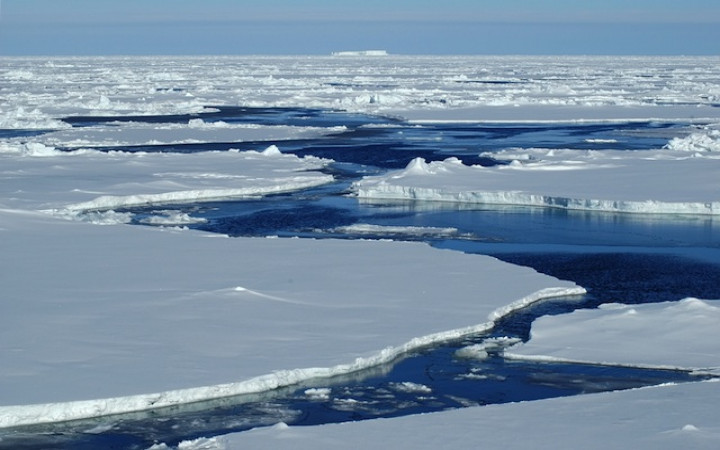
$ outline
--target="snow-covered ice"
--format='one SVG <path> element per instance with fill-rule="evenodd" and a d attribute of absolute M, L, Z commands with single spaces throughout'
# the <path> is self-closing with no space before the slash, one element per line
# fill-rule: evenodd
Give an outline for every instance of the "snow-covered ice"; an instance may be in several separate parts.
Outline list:
<path fill-rule="evenodd" d="M 720 430 L 716 418 L 720 410 L 718 399 L 718 379 L 707 382 L 663 385 L 646 388 L 509 404 L 484 406 L 424 415 L 313 427 L 290 427 L 283 425 L 225 436 L 213 444 L 213 449 L 274 447 L 297 449 L 392 447 L 435 448 L 441 447 L 464 448 L 488 447 L 518 449 L 590 448 L 714 449 L 720 441 Z M 580 310 L 569 314 L 540 318 L 533 325 L 531 341 L 506 350 L 506 356 L 553 360 L 576 360 L 662 367 L 680 367 L 707 372 L 718 371 L 720 307 L 717 302 L 689 298 L 679 302 L 639 305 L 606 304 L 598 310 Z M 486 348 L 472 346 L 458 351 L 462 357 L 481 357 Z"/>
<path fill-rule="evenodd" d="M 720 165 L 720 158 L 674 150 L 622 152 L 584 151 L 570 150 L 559 152 L 555 150 L 536 151 L 520 152 L 522 156 L 505 166 L 482 167 L 465 165 L 455 157 L 428 163 L 420 157 L 411 161 L 405 169 L 364 179 L 354 184 L 355 193 L 361 198 L 439 201 L 552 207 L 556 208 L 634 213 L 720 214 L 720 180 L 717 176 Z"/>
<path fill-rule="evenodd" d="M 578 360 L 612 364 L 638 365 L 690 369 L 720 373 L 720 302 L 688 298 L 679 302 L 639 305 L 605 304 L 597 310 L 579 310 L 569 314 L 539 318 L 533 323 L 530 342 L 506 350 L 506 355 L 519 358 Z"/>
<path fill-rule="evenodd" d="M 282 425 L 221 437 L 211 449 L 258 448 L 299 449 L 364 448 L 462 448 L 544 449 L 575 448 L 604 450 L 608 448 L 677 449 L 715 449 L 720 441 L 720 427 L 717 421 L 717 382 L 667 385 L 631 390 L 499 405 L 492 405 L 414 416 L 311 427 L 290 427 Z"/>
<path fill-rule="evenodd" d="M 332 231 L 340 233 L 350 233 L 362 235 L 372 235 L 376 234 L 391 235 L 398 235 L 416 237 L 445 237 L 458 236 L 459 232 L 457 228 L 451 227 L 431 227 L 385 226 L 369 224 L 354 224 L 346 226 L 337 227 Z"/>
<path fill-rule="evenodd" d="M 270 194 L 332 182 L 332 177 L 319 172 L 330 161 L 282 154 L 276 147 L 247 152 L 187 154 L 99 153 L 86 147 L 261 140 L 281 141 L 343 131 L 310 126 L 246 125 L 202 119 L 219 106 L 308 107 L 390 115 L 418 122 L 617 122 L 667 120 L 683 125 L 663 148 L 631 152 L 615 150 L 613 140 L 598 141 L 607 151 L 513 147 L 488 154 L 510 162 L 506 167 L 470 167 L 455 159 L 431 163 L 416 159 L 405 169 L 355 184 L 358 196 L 511 203 L 630 212 L 718 213 L 718 124 L 720 120 L 720 60 L 716 57 L 417 57 L 389 55 L 381 58 L 328 57 L 0 58 L 0 278 L 3 289 L 0 332 L 0 426 L 102 415 L 272 388 L 312 377 L 346 372 L 388 360 L 413 347 L 486 328 L 498 316 L 543 297 L 582 291 L 575 285 L 486 257 L 438 250 L 419 243 L 283 239 L 232 239 L 176 228 L 131 227 L 129 214 L 114 210 L 131 205 L 160 204 L 158 215 L 147 220 L 175 227 L 197 220 L 165 204 Z M 459 447 L 546 448 L 571 447 L 717 448 L 719 441 L 717 383 L 695 383 L 338 425 L 298 429 L 281 425 L 222 439 L 212 438 L 183 443 L 180 448 L 264 447 L 325 448 L 356 444 L 368 447 Z M 690 299 L 673 305 L 621 306 L 545 319 L 534 327 L 533 340 L 512 352 L 560 358 L 705 369 L 717 366 L 716 301 Z M 123 123 L 73 128 L 61 119 L 70 116 L 154 116 L 171 114 L 193 116 L 182 124 Z M 344 231 L 450 236 L 453 229 L 420 228 L 380 229 L 365 225 Z M 481 357 L 492 347 L 467 348 L 462 357 Z M 546 323 L 558 329 L 557 340 L 542 338 Z M 625 349 L 610 355 L 602 353 L 604 343 Z M 585 344 L 577 335 L 603 335 Z M 398 384 L 396 388 L 422 390 L 424 386 Z"/>
<path fill-rule="evenodd" d="M 81 222 L 59 220 L 42 213 L 2 209 L 2 255 L 0 266 L 5 300 L 1 328 L 3 348 L 1 425 L 66 419 L 152 407 L 277 387 L 315 376 L 342 373 L 386 361 L 414 347 L 487 328 L 492 313 L 550 296 L 583 291 L 574 285 L 487 257 L 435 250 L 423 244 L 389 242 L 280 239 L 230 239 L 198 233 L 124 226 L 102 227 Z M 34 407 L 9 407 L 9 405 L 46 404 Z M 91 401 L 59 405 L 76 400 Z"/>
<path fill-rule="evenodd" d="M 716 124 L 701 127 L 686 136 L 673 138 L 666 146 L 669 149 L 702 154 L 706 152 L 720 152 L 720 126 Z"/>
<path fill-rule="evenodd" d="M 256 57 L 93 57 L 1 58 L 0 79 L 4 80 L 3 96 L 0 100 L 0 128 L 68 128 L 57 118 L 70 115 L 134 115 L 195 114 L 210 110 L 212 105 L 275 106 L 337 108 L 363 112 L 390 114 L 418 120 L 472 120 L 476 121 L 529 120 L 645 120 L 649 118 L 700 120 L 720 118 L 720 91 L 717 81 L 720 59 L 716 57 L 685 57 L 461 56 L 415 56 L 390 55 L 382 58 L 295 57 L 274 56 Z"/>
<path fill-rule="evenodd" d="M 27 145 L 0 153 L 0 188 L 10 196 L 0 199 L 1 206 L 34 210 L 52 210 L 58 214 L 75 214 L 91 210 L 109 210 L 132 206 L 181 203 L 259 196 L 308 188 L 333 181 L 333 177 L 316 171 L 328 165 L 329 161 L 312 157 L 300 158 L 293 155 L 283 155 L 275 145 L 261 151 L 208 152 L 203 154 L 131 153 L 116 152 L 108 153 L 86 150 L 64 153 L 40 144 Z"/>

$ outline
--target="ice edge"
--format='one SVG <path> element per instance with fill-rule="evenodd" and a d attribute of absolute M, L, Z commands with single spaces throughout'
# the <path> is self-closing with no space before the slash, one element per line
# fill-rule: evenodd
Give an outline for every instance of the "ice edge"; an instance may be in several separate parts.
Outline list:
<path fill-rule="evenodd" d="M 509 351 L 503 351 L 503 357 L 510 360 L 538 362 L 548 362 L 578 364 L 584 364 L 600 366 L 606 366 L 650 369 L 680 371 L 690 372 L 697 375 L 706 375 L 716 377 L 720 377 L 720 371 L 720 367 L 696 367 L 666 364 L 652 364 L 626 363 L 610 361 L 600 361 L 558 357 L 546 355 L 524 355 L 513 353 Z M 720 378 L 713 378 L 712 380 L 720 382 Z"/>
<path fill-rule="evenodd" d="M 258 393 L 292 385 L 314 378 L 322 378 L 346 374 L 390 362 L 404 354 L 429 345 L 459 338 L 491 329 L 496 320 L 514 311 L 539 301 L 556 297 L 583 294 L 587 292 L 584 288 L 577 286 L 566 288 L 559 287 L 542 289 L 510 304 L 495 310 L 489 316 L 490 322 L 414 338 L 402 345 L 395 347 L 387 347 L 373 356 L 356 359 L 353 363 L 343 364 L 328 368 L 310 368 L 279 371 L 239 382 L 202 387 L 174 390 L 157 393 L 102 399 L 43 404 L 8 406 L 0 406 L 0 429 L 20 426 L 61 422 L 143 411 L 245 394 Z"/>
<path fill-rule="evenodd" d="M 48 211 L 53 213 L 72 212 L 101 211 L 111 210 L 117 208 L 124 208 L 142 206 L 152 206 L 193 202 L 207 202 L 238 198 L 258 197 L 266 195 L 279 194 L 317 187 L 335 181 L 331 174 L 303 179 L 296 179 L 291 182 L 285 181 L 281 184 L 265 187 L 261 187 L 225 189 L 205 189 L 169 192 L 154 194 L 141 194 L 122 196 L 102 196 L 90 201 L 68 205 L 63 209 Z"/>
<path fill-rule="evenodd" d="M 720 215 L 720 202 L 667 202 L 655 200 L 634 201 L 630 200 L 603 200 L 576 198 L 509 191 L 477 191 L 445 192 L 440 189 L 393 185 L 381 182 L 371 186 L 363 186 L 359 183 L 353 185 L 358 198 L 377 199 L 414 200 L 465 203 L 529 206 L 557 208 L 561 209 L 646 214 L 681 214 L 704 215 Z"/>

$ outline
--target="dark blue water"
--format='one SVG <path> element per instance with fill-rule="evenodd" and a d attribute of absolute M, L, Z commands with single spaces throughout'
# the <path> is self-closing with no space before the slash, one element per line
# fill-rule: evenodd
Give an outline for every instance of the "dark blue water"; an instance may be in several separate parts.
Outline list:
<path fill-rule="evenodd" d="M 671 123 L 633 123 L 560 125 L 530 124 L 474 124 L 412 125 L 396 119 L 314 109 L 217 107 L 217 112 L 180 116 L 76 117 L 63 119 L 74 126 L 91 127 L 133 121 L 156 123 L 185 123 L 192 118 L 233 123 L 282 124 L 328 127 L 345 126 L 348 131 L 316 139 L 278 142 L 282 152 L 327 157 L 338 161 L 326 170 L 336 176 L 337 183 L 296 193 L 270 196 L 262 199 L 171 206 L 207 221 L 192 227 L 233 236 L 291 236 L 321 238 L 383 238 L 424 241 L 435 247 L 495 256 L 587 287 L 586 295 L 541 302 L 500 320 L 489 332 L 419 350 L 388 364 L 340 377 L 319 379 L 257 395 L 235 397 L 154 411 L 47 426 L 27 427 L 3 432 L 0 448 L 146 448 L 158 441 L 174 445 L 183 440 L 241 431 L 282 421 L 297 426 L 406 415 L 462 407 L 573 395 L 695 379 L 686 372 L 592 365 L 511 361 L 503 358 L 499 338 L 527 339 L 534 318 L 615 302 L 636 304 L 678 300 L 687 297 L 720 298 L 720 223 L 712 218 L 577 212 L 540 208 L 439 204 L 423 202 L 370 202 L 347 196 L 350 182 L 363 176 L 403 166 L 417 156 L 436 161 L 454 155 L 469 164 L 503 164 L 490 157 L 477 156 L 482 152 L 518 147 L 597 149 L 641 150 L 663 146 L 672 130 L 683 125 Z M 217 142 L 198 144 L 97 148 L 101 150 L 180 152 L 260 148 L 277 142 Z M 411 230 L 360 234 L 341 227 L 356 224 L 453 229 L 435 233 L 420 233 Z M 492 343 L 487 359 L 461 357 L 455 352 L 469 344 Z M 157 211 L 150 207 L 132 209 L 137 224 Z"/>
<path fill-rule="evenodd" d="M 54 130 L 52 130 L 22 129 L 0 129 L 0 139 L 12 138 L 25 137 L 31 137 L 40 136 L 49 133 Z"/>

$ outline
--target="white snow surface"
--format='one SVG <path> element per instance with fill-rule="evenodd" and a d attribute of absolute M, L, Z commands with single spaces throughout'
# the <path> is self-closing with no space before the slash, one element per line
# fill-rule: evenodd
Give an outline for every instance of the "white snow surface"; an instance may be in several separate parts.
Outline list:
<path fill-rule="evenodd" d="M 711 124 L 699 128 L 686 136 L 673 138 L 667 145 L 666 148 L 676 150 L 699 153 L 710 152 L 720 152 L 720 124 Z"/>
<path fill-rule="evenodd" d="M 691 369 L 720 373 L 720 302 L 688 298 L 678 302 L 638 305 L 606 304 L 595 310 L 579 310 L 565 315 L 541 317 L 533 323 L 530 341 L 508 349 L 505 355 L 518 358 L 579 360 L 613 364 L 637 365 Z"/>
<path fill-rule="evenodd" d="M 26 145 L 26 149 L 0 153 L 0 188 L 10 195 L 0 200 L 1 207 L 40 210 L 51 210 L 57 214 L 74 216 L 86 211 L 109 210 L 131 206 L 206 201 L 231 198 L 260 196 L 273 193 L 286 192 L 317 186 L 333 181 L 333 177 L 316 171 L 331 161 L 311 157 L 299 158 L 290 154 L 281 154 L 276 146 L 271 146 L 261 152 L 255 151 L 240 152 L 236 151 L 189 154 L 102 152 L 83 150 L 67 153 L 44 147 L 43 144 Z"/>
<path fill-rule="evenodd" d="M 418 416 L 315 427 L 296 427 L 278 426 L 222 437 L 214 448 L 261 448 L 269 445 L 275 448 L 367 448 L 372 447 L 397 448 L 497 448 L 522 449 L 591 448 L 715 449 L 720 442 L 720 430 L 716 418 L 720 410 L 716 382 L 669 384 L 648 388 L 502 405 L 492 405 Z M 689 298 L 680 302 L 638 305 L 606 305 L 597 310 L 582 310 L 564 315 L 540 318 L 533 325 L 531 340 L 506 351 L 506 356 L 568 360 L 603 361 L 624 364 L 718 370 L 720 302 Z M 478 357 L 478 345 L 463 351 L 465 357 Z"/>

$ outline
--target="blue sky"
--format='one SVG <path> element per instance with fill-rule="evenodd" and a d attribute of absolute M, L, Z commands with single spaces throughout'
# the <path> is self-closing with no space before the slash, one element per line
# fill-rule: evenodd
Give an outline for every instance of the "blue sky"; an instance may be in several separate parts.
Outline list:
<path fill-rule="evenodd" d="M 392 53 L 431 54 L 720 54 L 720 0 L 355 0 L 134 0 L 0 0 L 0 55 L 167 54 L 325 54 L 339 50 L 385 49 Z"/>

